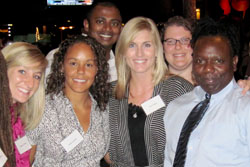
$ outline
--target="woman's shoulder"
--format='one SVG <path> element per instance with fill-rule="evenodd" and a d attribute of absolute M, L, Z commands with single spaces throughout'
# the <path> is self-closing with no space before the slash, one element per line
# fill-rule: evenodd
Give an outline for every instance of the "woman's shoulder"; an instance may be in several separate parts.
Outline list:
<path fill-rule="evenodd" d="M 189 87 L 193 89 L 195 87 L 191 84 L 193 83 L 191 83 L 185 79 L 179 76 L 174 75 L 176 76 L 171 76 L 165 79 L 163 82 L 164 85 L 172 86 L 181 85 L 187 87 Z"/>
<path fill-rule="evenodd" d="M 45 112 L 47 111 L 52 112 L 58 110 L 64 110 L 66 109 L 69 104 L 70 106 L 70 101 L 64 96 L 62 92 L 58 93 L 60 94 L 50 94 L 46 95 L 45 102 Z"/>
<path fill-rule="evenodd" d="M 170 77 L 165 79 L 162 83 L 162 93 L 167 95 L 172 94 L 182 94 L 192 91 L 194 87 L 190 82 L 181 77 L 177 76 L 172 76 Z"/>

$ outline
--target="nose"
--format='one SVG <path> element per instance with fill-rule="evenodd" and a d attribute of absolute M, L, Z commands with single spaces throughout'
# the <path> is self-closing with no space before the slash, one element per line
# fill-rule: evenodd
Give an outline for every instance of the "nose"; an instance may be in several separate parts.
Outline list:
<path fill-rule="evenodd" d="M 175 46 L 176 49 L 181 49 L 182 47 L 182 45 L 179 40 L 177 40 Z"/>
<path fill-rule="evenodd" d="M 138 57 L 142 57 L 143 55 L 143 48 L 142 47 L 138 47 L 137 50 L 137 55 Z"/>
<path fill-rule="evenodd" d="M 81 74 L 85 73 L 85 65 L 79 65 L 77 69 L 78 74 L 79 73 L 83 73 Z"/>
<path fill-rule="evenodd" d="M 215 69 L 214 70 L 214 65 L 212 63 L 208 62 L 205 64 L 204 70 L 205 68 L 205 72 L 209 73 L 213 73 Z"/>
<path fill-rule="evenodd" d="M 35 80 L 34 82 L 35 78 L 32 76 L 27 76 L 27 77 L 25 81 L 25 85 L 26 85 L 28 89 L 32 89 L 34 86 L 34 84 Z"/>
<path fill-rule="evenodd" d="M 111 24 L 109 23 L 105 23 L 104 26 L 104 30 L 110 32 L 112 28 Z"/>

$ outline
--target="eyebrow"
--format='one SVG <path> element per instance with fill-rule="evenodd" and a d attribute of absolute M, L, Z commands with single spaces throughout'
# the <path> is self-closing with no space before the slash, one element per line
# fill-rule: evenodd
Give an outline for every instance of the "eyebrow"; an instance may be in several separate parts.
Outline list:
<path fill-rule="evenodd" d="M 111 21 L 117 21 L 121 23 L 122 21 L 121 20 L 116 18 L 112 18 Z M 101 16 L 94 18 L 97 19 L 102 19 L 107 20 L 105 17 Z"/>

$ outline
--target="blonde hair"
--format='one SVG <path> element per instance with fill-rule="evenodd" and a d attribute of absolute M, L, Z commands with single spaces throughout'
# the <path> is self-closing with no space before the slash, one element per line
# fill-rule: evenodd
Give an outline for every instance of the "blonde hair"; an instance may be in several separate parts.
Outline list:
<path fill-rule="evenodd" d="M 164 60 L 163 51 L 163 47 L 160 38 L 159 32 L 154 22 L 150 18 L 140 17 L 135 17 L 128 21 L 125 25 L 123 29 L 117 42 L 115 51 L 116 65 L 118 78 L 116 87 L 115 88 L 115 92 L 114 92 L 117 99 L 121 99 L 125 97 L 126 87 L 131 77 L 131 71 L 126 62 L 124 55 L 125 54 L 130 42 L 133 41 L 138 33 L 143 30 L 148 30 L 151 34 L 155 48 L 156 61 L 153 73 L 153 83 L 156 85 L 162 80 L 164 79 L 167 71 L 167 67 L 165 62 Z"/>
<path fill-rule="evenodd" d="M 44 77 L 44 71 L 47 65 L 47 61 L 45 57 L 38 47 L 29 43 L 23 42 L 15 42 L 10 45 L 9 45 L 2 49 L 2 52 L 5 58 L 7 66 L 7 70 L 8 69 L 12 67 L 21 66 L 31 65 L 36 63 L 40 63 L 37 67 L 42 69 L 43 71 L 38 89 L 33 95 L 27 102 L 22 104 L 18 104 L 18 106 L 17 113 L 21 115 L 20 116 L 26 130 L 30 130 L 35 128 L 37 126 L 41 119 L 44 111 L 45 99 Z"/>

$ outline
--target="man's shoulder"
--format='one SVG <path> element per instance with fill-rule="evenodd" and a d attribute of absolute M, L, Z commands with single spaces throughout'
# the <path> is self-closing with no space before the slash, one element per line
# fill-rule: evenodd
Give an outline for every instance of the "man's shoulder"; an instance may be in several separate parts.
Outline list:
<path fill-rule="evenodd" d="M 250 106 L 250 91 L 248 91 L 244 96 L 242 93 L 242 88 L 238 87 L 237 87 L 230 92 L 230 96 L 227 96 L 226 98 L 231 100 L 237 102 L 243 103 Z"/>

